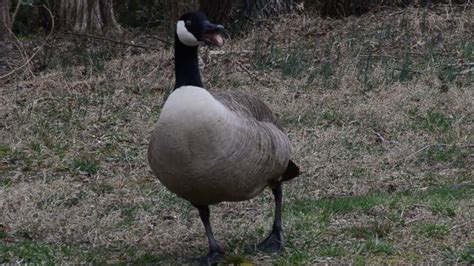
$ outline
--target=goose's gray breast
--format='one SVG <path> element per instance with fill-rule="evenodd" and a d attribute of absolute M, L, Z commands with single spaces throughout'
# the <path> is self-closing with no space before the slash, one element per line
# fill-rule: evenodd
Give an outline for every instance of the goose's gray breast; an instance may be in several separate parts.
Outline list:
<path fill-rule="evenodd" d="M 269 108 L 263 103 L 254 97 L 239 93 L 219 94 L 210 94 L 202 88 L 192 87 L 181 91 L 170 97 L 165 105 L 149 145 L 149 161 L 153 170 L 163 184 L 178 195 L 196 204 L 209 204 L 225 201 L 239 201 L 251 198 L 260 193 L 266 186 L 278 182 L 288 163 L 291 151 L 291 145 L 286 135 L 280 128 Z M 185 93 L 194 97 L 185 97 L 184 105 L 179 97 Z"/>

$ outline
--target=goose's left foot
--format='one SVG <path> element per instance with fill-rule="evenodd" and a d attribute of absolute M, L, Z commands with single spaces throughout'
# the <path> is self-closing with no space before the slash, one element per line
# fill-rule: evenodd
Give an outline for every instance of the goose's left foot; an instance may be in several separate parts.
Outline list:
<path fill-rule="evenodd" d="M 278 253 L 282 251 L 283 250 L 284 242 L 283 233 L 282 229 L 273 229 L 269 236 L 259 244 L 257 245 L 257 249 L 264 252 L 273 253 Z"/>

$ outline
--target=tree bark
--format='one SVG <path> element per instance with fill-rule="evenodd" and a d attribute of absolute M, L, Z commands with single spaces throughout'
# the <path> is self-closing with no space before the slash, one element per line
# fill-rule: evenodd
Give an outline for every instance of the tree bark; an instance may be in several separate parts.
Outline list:
<path fill-rule="evenodd" d="M 9 10 L 9 0 L 0 0 L 0 41 L 5 41 L 8 37 L 10 34 L 11 24 Z"/>
<path fill-rule="evenodd" d="M 229 22 L 233 9 L 239 6 L 239 1 L 231 0 L 199 0 L 199 7 L 208 17 L 213 23 L 220 23 L 224 24 Z"/>
<path fill-rule="evenodd" d="M 170 0 L 171 2 L 171 13 L 173 17 L 172 17 L 174 21 L 178 19 L 179 17 L 185 13 L 190 12 L 196 11 L 198 7 L 198 1 L 196 0 L 180 0 L 178 1 L 174 0 Z"/>
<path fill-rule="evenodd" d="M 113 9 L 112 0 L 60 0 L 57 12 L 59 28 L 77 33 L 92 32 L 102 34 L 111 33 L 119 33 L 123 31 L 115 18 Z"/>
<path fill-rule="evenodd" d="M 322 16 L 337 17 L 346 17 L 351 15 L 355 15 L 359 16 L 367 12 L 371 9 L 377 5 L 382 3 L 384 0 L 325 0 L 322 1 L 321 14 Z"/>
<path fill-rule="evenodd" d="M 296 1 L 294 0 L 258 0 L 248 1 L 248 0 L 245 2 L 250 2 L 250 5 L 246 5 L 251 8 L 252 8 L 252 11 L 257 13 L 257 15 L 264 16 L 264 17 L 280 15 L 291 11 L 294 7 Z"/>

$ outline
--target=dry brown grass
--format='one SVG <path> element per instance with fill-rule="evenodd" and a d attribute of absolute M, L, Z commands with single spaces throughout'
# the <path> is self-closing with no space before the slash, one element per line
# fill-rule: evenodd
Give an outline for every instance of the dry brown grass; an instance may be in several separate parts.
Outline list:
<path fill-rule="evenodd" d="M 228 262 L 311 264 L 317 262 L 410 263 L 424 261 L 469 262 L 473 257 L 473 186 L 472 179 L 474 116 L 473 73 L 458 74 L 474 61 L 473 9 L 455 10 L 442 8 L 433 10 L 413 9 L 389 11 L 343 20 L 327 20 L 304 15 L 292 15 L 264 23 L 246 34 L 244 38 L 231 40 L 219 51 L 203 49 L 203 81 L 210 90 L 230 89 L 256 94 L 272 107 L 285 125 L 294 144 L 294 156 L 304 174 L 285 186 L 285 206 L 284 221 L 288 243 L 286 251 L 280 257 L 252 252 L 253 245 L 263 238 L 271 223 L 272 198 L 269 192 L 248 202 L 220 204 L 212 207 L 212 218 L 216 236 L 228 253 Z M 96 263 L 139 262 L 179 262 L 205 252 L 207 245 L 199 218 L 193 207 L 170 193 L 151 175 L 145 156 L 149 135 L 159 114 L 162 96 L 173 84 L 172 50 L 104 58 L 101 53 L 71 54 L 85 59 L 72 66 L 54 56 L 47 70 L 33 76 L 14 76 L 0 90 L 0 174 L 0 262 L 91 262 Z"/>

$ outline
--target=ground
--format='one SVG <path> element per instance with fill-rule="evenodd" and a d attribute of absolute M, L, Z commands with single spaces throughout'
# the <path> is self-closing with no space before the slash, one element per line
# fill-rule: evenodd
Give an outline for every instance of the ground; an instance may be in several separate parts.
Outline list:
<path fill-rule="evenodd" d="M 235 90 L 257 95 L 273 109 L 285 127 L 293 144 L 294 161 L 301 166 L 301 176 L 285 184 L 283 222 L 287 246 L 282 254 L 272 255 L 256 252 L 254 247 L 269 232 L 273 216 L 273 201 L 270 190 L 247 202 L 217 204 L 211 207 L 211 218 L 216 237 L 227 253 L 226 261 L 230 263 L 259 264 L 263 263 L 308 264 L 319 262 L 387 263 L 400 264 L 427 262 L 474 263 L 474 185 L 473 181 L 474 81 L 474 13 L 472 7 L 442 7 L 426 9 L 380 10 L 363 16 L 336 20 L 319 18 L 311 14 L 294 14 L 263 22 L 239 33 L 230 33 L 223 48 L 201 48 L 204 86 L 214 91 Z M 46 45 L 36 61 L 5 78 L 0 91 L 0 262 L 67 263 L 182 263 L 207 252 L 207 242 L 197 211 L 188 203 L 166 190 L 152 174 L 146 160 L 147 143 L 159 115 L 163 97 L 173 85 L 173 51 L 156 40 L 156 49 L 143 49 L 66 35 Z"/>

